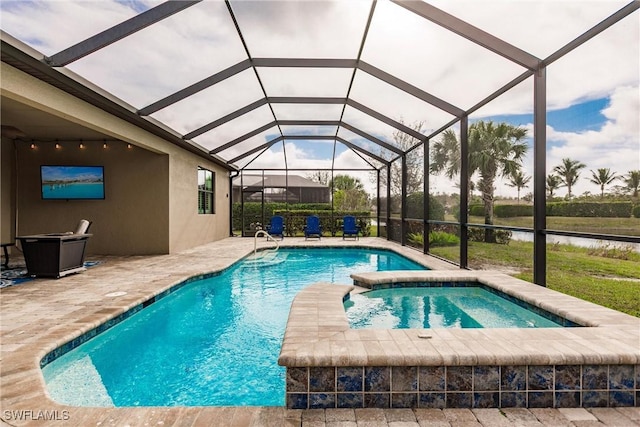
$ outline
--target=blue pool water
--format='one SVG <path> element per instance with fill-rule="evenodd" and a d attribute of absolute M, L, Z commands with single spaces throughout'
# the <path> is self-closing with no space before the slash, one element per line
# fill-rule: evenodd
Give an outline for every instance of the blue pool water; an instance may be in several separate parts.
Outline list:
<path fill-rule="evenodd" d="M 351 284 L 350 273 L 392 270 L 415 270 L 423 267 L 390 251 L 354 249 L 283 249 L 264 265 L 252 265 L 251 261 L 241 262 L 217 276 L 191 283 L 140 311 L 122 322 L 45 366 L 43 371 L 49 394 L 58 402 L 78 406 L 230 406 L 250 405 L 263 406 L 284 405 L 285 369 L 276 364 L 291 303 L 294 297 L 302 288 L 318 281 Z"/>
<path fill-rule="evenodd" d="M 464 287 L 412 287 L 376 290 L 352 296 L 345 304 L 346 313 L 352 328 L 370 328 L 393 329 L 416 328 L 516 328 L 561 327 L 558 323 L 539 315 L 481 287 L 474 286 Z"/>

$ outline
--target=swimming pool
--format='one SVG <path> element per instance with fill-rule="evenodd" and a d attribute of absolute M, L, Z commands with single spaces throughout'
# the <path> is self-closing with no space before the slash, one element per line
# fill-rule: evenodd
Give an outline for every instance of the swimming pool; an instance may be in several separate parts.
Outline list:
<path fill-rule="evenodd" d="M 351 328 L 401 329 L 416 328 L 517 328 L 562 327 L 562 325 L 532 311 L 480 286 L 470 284 L 467 286 L 409 287 L 381 289 L 352 295 L 344 304 Z"/>
<path fill-rule="evenodd" d="M 218 275 L 191 283 L 139 311 L 122 322 L 44 366 L 43 371 L 50 396 L 58 402 L 78 406 L 237 406 L 241 405 L 280 406 L 284 404 L 285 369 L 276 364 L 292 298 L 304 287 L 315 282 L 352 283 L 349 275 L 355 272 L 426 269 L 420 265 L 389 251 L 357 248 L 282 249 L 272 261 L 256 265 L 250 260 L 239 263 Z"/>

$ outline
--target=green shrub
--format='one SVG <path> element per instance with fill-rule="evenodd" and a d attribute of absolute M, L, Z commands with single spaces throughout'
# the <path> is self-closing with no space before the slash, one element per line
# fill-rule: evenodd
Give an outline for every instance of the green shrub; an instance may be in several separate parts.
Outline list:
<path fill-rule="evenodd" d="M 496 217 L 505 218 L 527 216 L 533 216 L 533 206 L 524 204 L 499 204 L 494 206 L 494 216 Z M 469 205 L 469 216 L 475 216 L 484 217 L 485 214 L 484 209 L 484 205 L 480 204 Z"/>
<path fill-rule="evenodd" d="M 342 211 L 333 211 L 324 209 L 320 210 L 311 210 L 303 209 L 297 210 L 290 209 L 288 210 L 275 210 L 273 215 L 280 215 L 284 217 L 285 223 L 285 234 L 288 236 L 294 236 L 303 232 L 307 217 L 311 215 L 318 215 L 323 234 L 327 235 L 336 236 L 342 225 L 342 218 L 346 215 L 350 215 L 355 216 L 360 227 L 362 236 L 365 237 L 369 236 L 371 231 L 370 211 L 352 211 L 348 212 Z"/>
<path fill-rule="evenodd" d="M 407 217 L 415 219 L 423 219 L 424 215 L 424 192 L 416 192 L 407 196 Z M 437 199 L 431 195 L 429 197 L 429 216 L 431 220 L 444 220 L 445 210 L 444 205 Z"/>
<path fill-rule="evenodd" d="M 480 204 L 471 204 L 473 205 L 469 205 L 469 215 L 472 216 L 477 216 L 484 217 L 485 213 L 484 209 L 484 205 Z"/>
<path fill-rule="evenodd" d="M 289 210 L 300 210 L 321 211 L 330 211 L 332 207 L 330 203 L 299 203 L 295 204 L 289 204 Z M 281 203 L 282 207 L 279 209 L 286 209 L 286 204 Z"/>
<path fill-rule="evenodd" d="M 424 237 L 422 233 L 409 233 L 408 235 L 407 233 L 407 238 L 408 242 L 412 244 L 412 246 L 414 246 L 423 247 L 424 241 Z"/>
<path fill-rule="evenodd" d="M 468 229 L 468 237 L 469 241 L 485 242 L 485 229 L 478 227 L 472 227 Z M 512 232 L 509 230 L 503 230 L 497 229 L 493 231 L 495 237 L 496 243 L 501 244 L 509 244 L 512 237 Z"/>
<path fill-rule="evenodd" d="M 546 204 L 546 212 L 547 216 L 578 217 L 604 217 L 627 218 L 631 217 L 632 207 L 632 202 L 554 202 Z"/>
<path fill-rule="evenodd" d="M 459 226 L 450 224 L 431 224 L 430 227 L 430 231 L 433 232 L 439 231 L 440 232 L 445 232 L 450 234 L 459 235 Z"/>
<path fill-rule="evenodd" d="M 640 203 L 633 208 L 632 213 L 633 217 L 638 218 L 640 218 Z"/>
<path fill-rule="evenodd" d="M 494 212 L 495 216 L 501 218 L 522 217 L 526 217 L 533 216 L 533 206 L 531 205 L 517 204 L 515 205 L 507 204 L 503 205 L 494 205 Z"/>
<path fill-rule="evenodd" d="M 434 231 L 429 233 L 429 242 L 430 246 L 434 247 L 441 246 L 456 246 L 460 244 L 460 238 L 454 234 L 449 233 L 445 232 Z"/>
<path fill-rule="evenodd" d="M 273 202 L 271 203 L 264 203 L 264 218 L 262 212 L 263 204 L 259 202 L 244 202 L 244 212 L 245 218 L 250 219 L 253 221 L 257 218 L 263 223 L 268 224 L 270 219 L 274 214 L 272 213 L 276 210 L 286 209 L 287 205 L 286 203 Z M 232 208 L 233 224 L 233 230 L 240 230 L 242 227 L 242 204 L 238 202 L 233 204 Z"/>
<path fill-rule="evenodd" d="M 286 211 L 288 206 L 290 210 L 328 211 L 331 210 L 331 203 L 309 203 L 289 204 L 281 202 L 264 202 L 264 217 L 262 212 L 263 206 L 262 202 L 244 202 L 244 214 L 246 219 L 253 221 L 260 219 L 258 222 L 268 224 L 272 216 L 279 212 Z M 233 230 L 240 230 L 242 227 L 242 204 L 239 202 L 235 202 L 232 207 L 233 225 Z"/>
<path fill-rule="evenodd" d="M 439 231 L 429 232 L 429 242 L 430 246 L 434 247 L 441 246 L 454 246 L 459 245 L 460 241 L 459 237 L 454 234 Z M 424 238 L 423 233 L 419 232 L 420 233 L 409 233 L 407 236 L 408 241 L 413 245 L 411 246 L 423 247 L 424 243 Z"/>
<path fill-rule="evenodd" d="M 612 217 L 627 218 L 631 216 L 633 210 L 635 216 L 640 218 L 640 207 L 633 208 L 632 202 L 626 201 L 624 202 L 547 202 L 546 207 L 546 212 L 547 216 L 571 217 Z M 500 204 L 494 206 L 494 213 L 495 217 L 506 218 L 528 216 L 533 216 L 533 206 L 521 204 Z M 472 216 L 484 217 L 484 206 L 481 204 L 469 204 L 469 215 Z"/>

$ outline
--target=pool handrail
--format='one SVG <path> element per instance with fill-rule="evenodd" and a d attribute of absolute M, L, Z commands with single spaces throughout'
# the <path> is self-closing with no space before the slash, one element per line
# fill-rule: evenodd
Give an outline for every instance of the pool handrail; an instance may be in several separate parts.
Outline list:
<path fill-rule="evenodd" d="M 275 239 L 268 233 L 265 230 L 261 229 L 257 230 L 254 236 L 254 250 L 253 252 L 255 257 L 257 250 L 257 240 L 258 236 L 262 235 L 267 237 L 267 241 L 269 240 L 273 241 L 276 245 L 276 247 L 274 251 L 276 251 L 279 249 L 279 245 L 276 239 Z"/>

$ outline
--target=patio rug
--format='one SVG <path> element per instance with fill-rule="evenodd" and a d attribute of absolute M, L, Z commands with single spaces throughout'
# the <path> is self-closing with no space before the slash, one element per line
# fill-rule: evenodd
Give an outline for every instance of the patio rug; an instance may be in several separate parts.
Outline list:
<path fill-rule="evenodd" d="M 2 268 L 1 274 L 0 289 L 25 283 L 35 279 L 35 277 L 28 276 L 26 266 L 22 265 L 17 265 L 7 269 Z M 90 268 L 100 264 L 100 261 L 85 261 L 84 266 L 86 268 Z"/>

